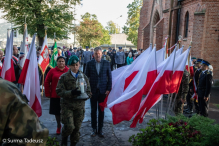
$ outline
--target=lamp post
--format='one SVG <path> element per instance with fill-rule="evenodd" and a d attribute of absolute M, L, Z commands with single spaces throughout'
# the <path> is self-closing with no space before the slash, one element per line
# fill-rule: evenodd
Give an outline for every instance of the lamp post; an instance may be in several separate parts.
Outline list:
<path fill-rule="evenodd" d="M 116 49 L 116 27 L 115 29 L 115 51 Z M 117 18 L 116 20 L 120 18 L 121 17 L 123 16 L 121 14 L 121 16 Z"/>

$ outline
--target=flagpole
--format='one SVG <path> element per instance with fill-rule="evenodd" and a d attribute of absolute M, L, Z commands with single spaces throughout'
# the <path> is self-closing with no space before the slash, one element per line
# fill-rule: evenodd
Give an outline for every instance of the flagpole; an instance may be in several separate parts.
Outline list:
<path fill-rule="evenodd" d="M 41 97 L 43 97 L 44 89 L 44 73 L 41 69 L 42 75 L 43 73 L 43 77 L 42 80 L 43 78 L 42 83 L 42 88 Z M 47 27 L 45 27 L 45 37 L 47 34 Z"/>

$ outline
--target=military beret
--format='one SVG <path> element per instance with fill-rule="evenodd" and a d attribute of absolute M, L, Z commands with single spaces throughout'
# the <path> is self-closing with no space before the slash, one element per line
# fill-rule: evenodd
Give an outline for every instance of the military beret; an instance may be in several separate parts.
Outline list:
<path fill-rule="evenodd" d="M 198 58 L 195 57 L 190 58 L 193 59 L 193 60 Z"/>
<path fill-rule="evenodd" d="M 72 65 L 77 63 L 78 61 L 79 63 L 79 58 L 76 56 L 74 55 L 70 57 L 68 61 L 68 64 L 66 65 Z"/>
<path fill-rule="evenodd" d="M 202 61 L 201 63 L 206 65 L 209 66 L 211 64 L 207 61 L 203 60 Z"/>
<path fill-rule="evenodd" d="M 89 46 L 86 46 L 86 49 L 89 49 Z"/>
<path fill-rule="evenodd" d="M 106 50 L 103 50 L 103 52 L 106 52 Z"/>

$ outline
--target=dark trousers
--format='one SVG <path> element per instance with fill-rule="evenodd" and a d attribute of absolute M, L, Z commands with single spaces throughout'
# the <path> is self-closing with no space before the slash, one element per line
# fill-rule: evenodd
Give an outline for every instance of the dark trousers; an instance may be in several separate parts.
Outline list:
<path fill-rule="evenodd" d="M 190 109 L 188 110 L 192 110 L 193 108 L 193 103 L 191 101 L 191 96 L 192 98 L 191 94 L 192 94 L 189 90 L 186 98 L 187 103 L 187 107 Z"/>
<path fill-rule="evenodd" d="M 106 98 L 106 94 L 101 94 L 99 90 L 97 90 L 95 94 L 94 92 L 91 99 L 90 98 L 91 108 L 91 125 L 93 129 L 97 129 L 97 106 L 98 108 L 98 130 L 102 130 L 104 117 L 104 111 L 101 111 L 101 109 L 99 105 L 99 103 L 104 102 L 105 98 Z"/>
<path fill-rule="evenodd" d="M 117 64 L 117 68 L 119 68 L 123 66 L 123 64 Z"/>
<path fill-rule="evenodd" d="M 198 102 L 200 114 L 201 115 L 205 117 L 209 116 L 208 115 L 208 101 L 206 101 L 204 100 L 204 96 L 203 96 L 205 92 L 206 91 L 198 91 Z"/>
<path fill-rule="evenodd" d="M 111 71 L 113 71 L 113 66 L 115 65 L 111 64 Z"/>
<path fill-rule="evenodd" d="M 198 114 L 200 113 L 199 106 L 199 105 L 196 99 L 194 99 L 194 103 L 197 115 Z"/>
<path fill-rule="evenodd" d="M 84 62 L 83 67 L 83 73 L 85 73 L 86 65 Z"/>

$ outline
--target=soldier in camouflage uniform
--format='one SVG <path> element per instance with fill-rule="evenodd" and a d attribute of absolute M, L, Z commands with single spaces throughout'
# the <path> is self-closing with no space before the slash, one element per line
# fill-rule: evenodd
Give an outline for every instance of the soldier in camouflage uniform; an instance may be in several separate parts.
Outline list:
<path fill-rule="evenodd" d="M 174 111 L 175 115 L 177 115 L 183 113 L 183 105 L 186 100 L 186 96 L 188 92 L 189 88 L 189 79 L 190 75 L 188 71 L 185 68 L 181 82 L 180 87 L 178 91 L 178 92 L 175 103 L 175 107 Z"/>
<path fill-rule="evenodd" d="M 0 101 L 0 145 L 2 145 L 2 143 L 8 143 L 7 145 L 14 146 L 12 145 L 33 146 L 45 146 L 48 138 L 49 131 L 42 125 L 41 125 L 37 115 L 36 114 L 31 108 L 28 104 L 28 101 L 25 95 L 23 95 L 17 87 L 16 85 L 1 78 L 0 79 L 0 96 L 1 94 Z M 15 140 L 13 143 L 12 144 L 12 140 Z M 19 143 L 17 140 L 15 139 L 19 139 Z"/>
<path fill-rule="evenodd" d="M 109 55 L 108 57 L 106 50 L 104 50 L 103 53 L 102 59 L 104 60 L 108 60 L 106 61 L 111 62 L 111 59 Z"/>
<path fill-rule="evenodd" d="M 62 130 L 62 144 L 60 145 L 67 145 L 67 139 L 70 134 L 71 146 L 75 146 L 78 141 L 79 141 L 80 135 L 79 131 L 83 120 L 84 119 L 85 107 L 85 100 L 79 99 L 77 99 L 78 97 L 81 93 L 81 91 L 78 91 L 78 87 L 80 87 L 80 80 L 84 79 L 85 81 L 85 90 L 90 99 L 91 95 L 91 91 L 89 81 L 86 75 L 79 71 L 79 67 L 80 65 L 78 56 L 72 55 L 68 62 L 69 67 L 69 71 L 62 75 L 59 80 L 57 85 L 56 92 L 59 97 L 60 95 L 61 101 L 61 121 L 64 125 L 63 129 Z"/>

